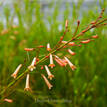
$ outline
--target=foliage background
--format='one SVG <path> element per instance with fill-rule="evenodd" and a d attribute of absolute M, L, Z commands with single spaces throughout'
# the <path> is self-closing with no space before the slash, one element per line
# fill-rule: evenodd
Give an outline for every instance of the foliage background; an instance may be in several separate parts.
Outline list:
<path fill-rule="evenodd" d="M 14 0 L 11 4 L 5 5 L 2 2 L 0 5 L 2 9 L 0 16 L 4 18 L 0 18 L 0 77 L 0 92 L 12 79 L 10 76 L 14 71 L 18 64 L 23 63 L 27 56 L 24 50 L 25 47 L 35 47 L 38 45 L 46 45 L 48 42 L 51 43 L 51 48 L 55 45 L 64 31 L 65 20 L 68 19 L 71 32 L 66 34 L 65 40 L 69 40 L 72 36 L 72 34 L 76 27 L 76 22 L 78 18 L 81 22 L 79 32 L 90 22 L 96 19 L 101 11 L 102 8 L 105 8 L 105 12 L 103 16 L 106 18 L 107 16 L 107 0 L 93 0 L 91 4 L 88 4 L 91 2 L 85 2 L 84 0 L 80 0 L 76 3 L 72 0 L 70 2 L 66 2 L 59 0 L 46 1 L 46 2 L 34 0 Z M 56 66 L 52 71 L 56 78 L 52 80 L 53 87 L 52 90 L 48 90 L 48 89 L 40 75 L 40 72 L 45 73 L 38 68 L 35 72 L 32 73 L 30 78 L 31 86 L 33 93 L 25 92 L 23 90 L 25 86 L 25 77 L 15 88 L 14 86 L 15 92 L 8 97 L 14 100 L 12 104 L 6 102 L 0 105 L 2 107 L 17 107 L 22 106 L 20 107 L 26 106 L 30 107 L 39 106 L 39 107 L 44 106 L 54 106 L 63 107 L 67 106 L 78 107 L 84 107 L 88 106 L 97 107 L 106 107 L 107 105 L 106 98 L 107 100 L 107 77 L 106 79 L 107 71 L 107 30 L 107 26 L 99 28 L 90 31 L 85 34 L 86 37 L 97 34 L 99 35 L 99 39 L 95 40 L 95 41 L 81 47 L 76 47 L 72 49 L 76 52 L 76 55 L 71 58 L 72 62 L 77 66 L 77 71 L 71 71 L 70 67 L 63 68 L 59 67 L 55 62 Z M 22 68 L 21 73 L 25 70 L 26 66 L 31 62 L 33 57 L 38 53 L 35 52 L 30 52 L 30 61 L 26 60 L 26 65 Z M 68 53 L 61 50 L 58 54 L 62 56 Z M 9 29 L 9 32 L 5 34 L 2 34 L 3 29 Z M 47 52 L 43 48 L 40 53 L 41 55 Z M 17 23 L 18 28 L 13 28 L 11 27 Z M 48 11 L 45 12 L 45 8 L 42 8 L 46 5 Z M 58 102 L 48 101 L 52 99 Z M 43 64 L 49 64 L 49 61 L 48 61 Z M 67 100 L 69 102 L 64 102 L 63 100 Z M 41 101 L 36 102 L 36 99 Z M 63 9 L 63 11 L 60 10 Z"/>

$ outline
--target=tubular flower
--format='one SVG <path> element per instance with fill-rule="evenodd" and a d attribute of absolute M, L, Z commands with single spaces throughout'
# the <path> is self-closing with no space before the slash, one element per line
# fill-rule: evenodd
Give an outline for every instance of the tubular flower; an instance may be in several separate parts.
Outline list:
<path fill-rule="evenodd" d="M 27 74 L 26 79 L 26 84 L 24 90 L 27 91 L 31 91 L 30 85 L 29 82 L 29 76 L 31 75 Z"/>
<path fill-rule="evenodd" d="M 70 49 L 68 49 L 68 52 L 72 55 L 74 55 L 77 54 Z"/>
<path fill-rule="evenodd" d="M 50 89 L 54 86 L 52 85 L 51 85 L 47 78 L 46 79 L 45 75 L 41 74 L 41 75 L 45 81 L 45 82 L 49 89 Z"/>
<path fill-rule="evenodd" d="M 32 71 L 37 67 L 35 67 L 36 63 L 36 58 L 35 56 L 30 66 L 28 66 L 28 68 L 31 72 Z"/>
<path fill-rule="evenodd" d="M 50 44 L 48 42 L 47 47 L 47 51 L 51 51 Z"/>
<path fill-rule="evenodd" d="M 67 62 L 73 71 L 77 68 L 70 62 L 70 61 L 67 57 L 64 57 Z"/>
<path fill-rule="evenodd" d="M 16 68 L 15 72 L 11 75 L 13 78 L 16 78 L 18 73 L 22 66 L 22 64 L 21 64 Z"/>
<path fill-rule="evenodd" d="M 53 68 L 54 66 L 55 68 L 55 63 L 54 65 L 53 60 L 52 54 L 50 54 L 50 62 L 49 67 Z"/>
<path fill-rule="evenodd" d="M 85 44 L 90 42 L 92 40 L 89 39 L 87 40 L 82 41 L 80 42 Z"/>
<path fill-rule="evenodd" d="M 33 48 L 24 48 L 25 51 L 32 51 L 36 49 Z"/>
<path fill-rule="evenodd" d="M 5 97 L 4 101 L 11 103 L 14 101 L 11 99 L 6 99 Z"/>
<path fill-rule="evenodd" d="M 68 45 L 70 46 L 74 46 L 75 44 L 75 42 L 69 42 Z M 68 42 L 66 41 L 61 41 L 61 43 L 65 44 L 66 43 Z"/>
<path fill-rule="evenodd" d="M 60 62 L 56 57 L 55 60 L 59 65 L 63 67 L 64 65 L 65 67 L 65 64 Z"/>
<path fill-rule="evenodd" d="M 95 39 L 98 38 L 98 35 L 94 35 L 94 36 L 91 37 Z"/>
<path fill-rule="evenodd" d="M 62 60 L 66 67 L 67 63 L 68 64 L 66 60 L 64 59 L 62 59 Z"/>
<path fill-rule="evenodd" d="M 47 65 L 45 65 L 45 68 L 47 72 L 48 76 L 48 77 L 51 81 L 54 76 L 55 75 L 52 75 Z"/>
<path fill-rule="evenodd" d="M 53 55 L 55 56 L 55 60 L 59 65 L 63 67 L 64 66 L 66 66 L 66 64 L 62 61 L 63 60 L 58 57 L 59 56 Z"/>

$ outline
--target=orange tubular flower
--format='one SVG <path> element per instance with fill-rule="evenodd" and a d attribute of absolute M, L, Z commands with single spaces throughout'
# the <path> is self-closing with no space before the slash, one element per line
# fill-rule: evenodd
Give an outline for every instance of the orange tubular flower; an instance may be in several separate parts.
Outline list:
<path fill-rule="evenodd" d="M 47 51 L 51 51 L 50 44 L 48 42 L 47 47 Z"/>
<path fill-rule="evenodd" d="M 70 49 L 68 49 L 68 52 L 72 55 L 74 55 L 77 54 Z"/>
<path fill-rule="evenodd" d="M 22 64 L 21 64 L 16 68 L 15 72 L 11 75 L 13 78 L 16 78 L 18 73 L 22 66 Z"/>
<path fill-rule="evenodd" d="M 66 67 L 67 63 L 68 64 L 66 60 L 64 59 L 62 59 L 62 60 Z"/>
<path fill-rule="evenodd" d="M 80 42 L 85 44 L 90 42 L 92 40 L 89 39 L 87 40 L 82 41 Z"/>
<path fill-rule="evenodd" d="M 75 44 L 75 42 L 69 42 L 68 45 L 70 46 L 74 46 Z M 65 44 L 66 43 L 68 42 L 66 41 L 61 41 L 61 43 Z"/>
<path fill-rule="evenodd" d="M 60 66 L 64 67 L 65 65 L 65 64 L 60 62 L 56 57 L 55 60 Z"/>
<path fill-rule="evenodd" d="M 35 56 L 30 66 L 28 66 L 28 68 L 31 72 L 32 71 L 37 67 L 35 67 L 36 63 L 36 58 Z"/>
<path fill-rule="evenodd" d="M 52 85 L 51 85 L 47 78 L 46 79 L 45 75 L 41 74 L 41 75 L 45 81 L 45 82 L 49 89 L 50 89 L 54 86 Z"/>
<path fill-rule="evenodd" d="M 5 97 L 4 101 L 11 103 L 14 101 L 11 99 L 6 99 Z"/>
<path fill-rule="evenodd" d="M 25 51 L 32 51 L 36 49 L 33 48 L 24 48 Z"/>
<path fill-rule="evenodd" d="M 63 67 L 63 66 L 67 66 L 66 65 L 63 61 L 63 60 L 58 57 L 59 56 L 53 55 L 55 56 L 55 60 L 59 65 Z"/>
<path fill-rule="evenodd" d="M 68 43 L 68 45 L 73 46 L 75 45 L 75 42 L 72 42 Z"/>
<path fill-rule="evenodd" d="M 73 71 L 77 68 L 70 62 L 70 61 L 67 57 L 64 57 L 67 62 Z"/>
<path fill-rule="evenodd" d="M 94 35 L 94 36 L 91 37 L 95 39 L 98 38 L 98 35 Z"/>
<path fill-rule="evenodd" d="M 55 75 L 52 75 L 47 65 L 45 65 L 45 68 L 47 72 L 48 76 L 48 77 L 51 81 L 54 76 Z"/>
<path fill-rule="evenodd" d="M 62 63 L 63 66 L 67 66 L 66 65 L 63 61 L 63 60 L 58 57 L 59 56 L 54 55 L 57 60 L 61 63 Z M 57 62 L 57 61 L 56 60 L 56 62 Z"/>
<path fill-rule="evenodd" d="M 50 54 L 50 62 L 49 67 L 53 68 L 54 66 L 55 68 L 55 63 L 54 65 L 53 60 L 52 54 Z"/>
<path fill-rule="evenodd" d="M 27 91 L 31 91 L 31 90 L 29 82 L 29 74 L 27 74 L 26 80 L 26 84 L 24 90 Z"/>

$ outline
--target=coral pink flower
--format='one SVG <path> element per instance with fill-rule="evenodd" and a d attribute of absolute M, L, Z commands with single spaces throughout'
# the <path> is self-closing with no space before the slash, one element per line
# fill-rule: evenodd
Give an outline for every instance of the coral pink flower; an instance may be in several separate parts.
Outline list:
<path fill-rule="evenodd" d="M 45 65 L 45 68 L 47 72 L 48 76 L 48 77 L 51 81 L 54 76 L 55 75 L 52 75 L 47 65 Z"/>
<path fill-rule="evenodd" d="M 15 72 L 11 75 L 13 78 L 16 78 L 18 73 L 22 66 L 22 64 L 21 64 L 16 68 Z"/>
<path fill-rule="evenodd" d="M 32 51 L 36 49 L 33 48 L 24 48 L 25 51 Z"/>
<path fill-rule="evenodd" d="M 37 67 L 35 67 L 36 63 L 36 58 L 35 56 L 30 66 L 28 66 L 28 68 L 31 72 L 32 71 Z"/>
<path fill-rule="evenodd" d="M 75 45 L 75 42 L 69 42 L 68 45 L 73 46 Z M 66 43 L 68 42 L 66 41 L 61 41 L 61 43 L 65 44 Z"/>
<path fill-rule="evenodd" d="M 66 41 L 61 41 L 61 43 L 65 44 L 66 43 L 68 42 Z"/>
<path fill-rule="evenodd" d="M 52 85 L 51 85 L 47 78 L 46 79 L 45 75 L 41 74 L 41 75 L 45 81 L 45 82 L 49 89 L 50 89 L 54 86 Z"/>
<path fill-rule="evenodd" d="M 56 58 L 55 59 L 55 60 L 59 65 L 63 67 L 64 66 L 66 65 L 62 63 Z"/>
<path fill-rule="evenodd" d="M 73 71 L 74 70 L 77 68 L 70 62 L 70 60 L 66 57 L 64 57 L 67 62 Z"/>
<path fill-rule="evenodd" d="M 62 60 L 66 67 L 67 63 L 68 64 L 66 60 L 64 59 L 62 59 Z"/>
<path fill-rule="evenodd" d="M 68 49 L 68 52 L 72 55 L 74 55 L 77 54 L 70 49 Z"/>
<path fill-rule="evenodd" d="M 31 75 L 27 74 L 26 79 L 26 84 L 24 90 L 27 91 L 31 91 L 29 80 L 29 76 Z"/>
<path fill-rule="evenodd" d="M 50 54 L 50 62 L 49 67 L 53 68 L 54 66 L 55 68 L 55 63 L 54 65 L 53 60 L 52 54 Z"/>
<path fill-rule="evenodd" d="M 95 39 L 98 38 L 98 35 L 94 35 L 94 36 L 91 37 Z"/>
<path fill-rule="evenodd" d="M 53 55 L 55 56 L 55 60 L 59 65 L 63 67 L 64 66 L 66 66 L 66 64 L 62 61 L 63 60 L 58 57 L 59 56 Z"/>
<path fill-rule="evenodd" d="M 6 99 L 5 97 L 4 101 L 11 103 L 14 101 L 11 99 Z"/>
<path fill-rule="evenodd" d="M 50 44 L 48 42 L 47 47 L 47 51 L 51 51 Z"/>
<path fill-rule="evenodd" d="M 89 39 L 87 40 L 82 41 L 80 42 L 85 44 L 90 42 L 92 40 Z"/>
<path fill-rule="evenodd" d="M 75 42 L 69 42 L 68 45 L 73 46 L 75 45 Z"/>

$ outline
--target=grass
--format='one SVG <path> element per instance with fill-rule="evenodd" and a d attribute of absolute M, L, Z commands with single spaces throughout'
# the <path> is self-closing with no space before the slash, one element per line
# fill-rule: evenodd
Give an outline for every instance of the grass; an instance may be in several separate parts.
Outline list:
<path fill-rule="evenodd" d="M 107 81 L 106 77 L 107 71 L 106 73 L 107 67 L 107 51 L 106 46 L 107 36 L 106 32 L 107 26 L 91 31 L 87 32 L 85 36 L 89 36 L 97 34 L 99 35 L 99 39 L 95 40 L 95 41 L 88 44 L 84 45 L 80 48 L 77 47 L 73 49 L 77 54 L 72 58 L 73 63 L 77 66 L 77 71 L 71 71 L 70 67 L 65 68 L 59 67 L 56 63 L 56 67 L 52 71 L 56 78 L 51 82 L 53 86 L 52 90 L 48 90 L 48 89 L 43 80 L 38 72 L 45 72 L 38 69 L 36 71 L 31 73 L 31 79 L 30 77 L 31 86 L 33 93 L 26 92 L 23 90 L 25 86 L 25 77 L 15 88 L 14 86 L 15 91 L 8 97 L 14 100 L 12 104 L 6 102 L 0 105 L 3 107 L 8 106 L 6 107 L 22 106 L 20 107 L 27 106 L 31 107 L 36 106 L 56 106 L 60 107 L 71 106 L 73 107 L 98 106 L 106 107 L 107 103 L 106 102 L 107 96 L 106 98 L 107 91 L 106 83 Z M 24 48 L 29 47 L 35 47 L 39 45 L 45 45 L 49 42 L 53 48 L 64 31 L 65 20 L 69 18 L 69 24 L 71 32 L 67 33 L 65 39 L 68 40 L 71 38 L 73 32 L 76 27 L 76 22 L 79 18 L 81 22 L 79 31 L 81 31 L 88 23 L 97 18 L 101 10 L 101 8 L 105 8 L 106 10 L 103 16 L 106 18 L 107 10 L 106 8 L 107 4 L 106 0 L 101 1 L 99 0 L 99 6 L 96 5 L 96 0 L 94 5 L 86 11 L 79 11 L 82 7 L 83 1 L 79 2 L 77 5 L 74 3 L 72 4 L 73 8 L 71 12 L 71 8 L 69 3 L 66 4 L 64 13 L 60 13 L 61 1 L 57 2 L 54 7 L 54 1 L 49 4 L 49 9 L 55 8 L 53 12 L 50 16 L 44 14 L 41 9 L 42 7 L 38 2 L 30 3 L 29 0 L 25 0 L 22 2 L 17 1 L 12 4 L 13 8 L 13 13 L 11 13 L 11 8 L 5 5 L 3 10 L 4 20 L 6 20 L 6 24 L 4 26 L 3 20 L 0 20 L 0 49 L 0 91 L 12 81 L 11 75 L 16 68 L 19 63 L 24 63 L 27 56 L 26 51 L 25 53 Z M 30 61 L 27 61 L 25 66 L 21 70 L 20 75 L 25 70 L 26 66 L 31 62 L 33 57 L 38 53 L 35 52 L 30 52 Z M 11 28 L 14 24 L 14 17 L 17 17 L 19 23 L 17 28 Z M 3 29 L 9 29 L 8 33 L 2 34 Z M 58 20 L 58 15 L 62 15 L 62 21 Z M 43 49 L 40 53 L 41 55 L 47 52 Z M 36 102 L 36 100 L 42 101 L 47 100 L 44 102 Z M 58 101 L 58 102 L 47 101 L 52 100 L 50 99 Z M 59 31 L 59 25 L 63 28 Z M 66 54 L 62 50 L 60 54 Z M 48 64 L 48 61 L 43 64 Z M 14 32 L 18 31 L 18 34 Z M 68 102 L 64 102 L 66 99 Z M 70 15 L 72 11 L 72 16 Z M 82 15 L 80 18 L 80 13 Z"/>

